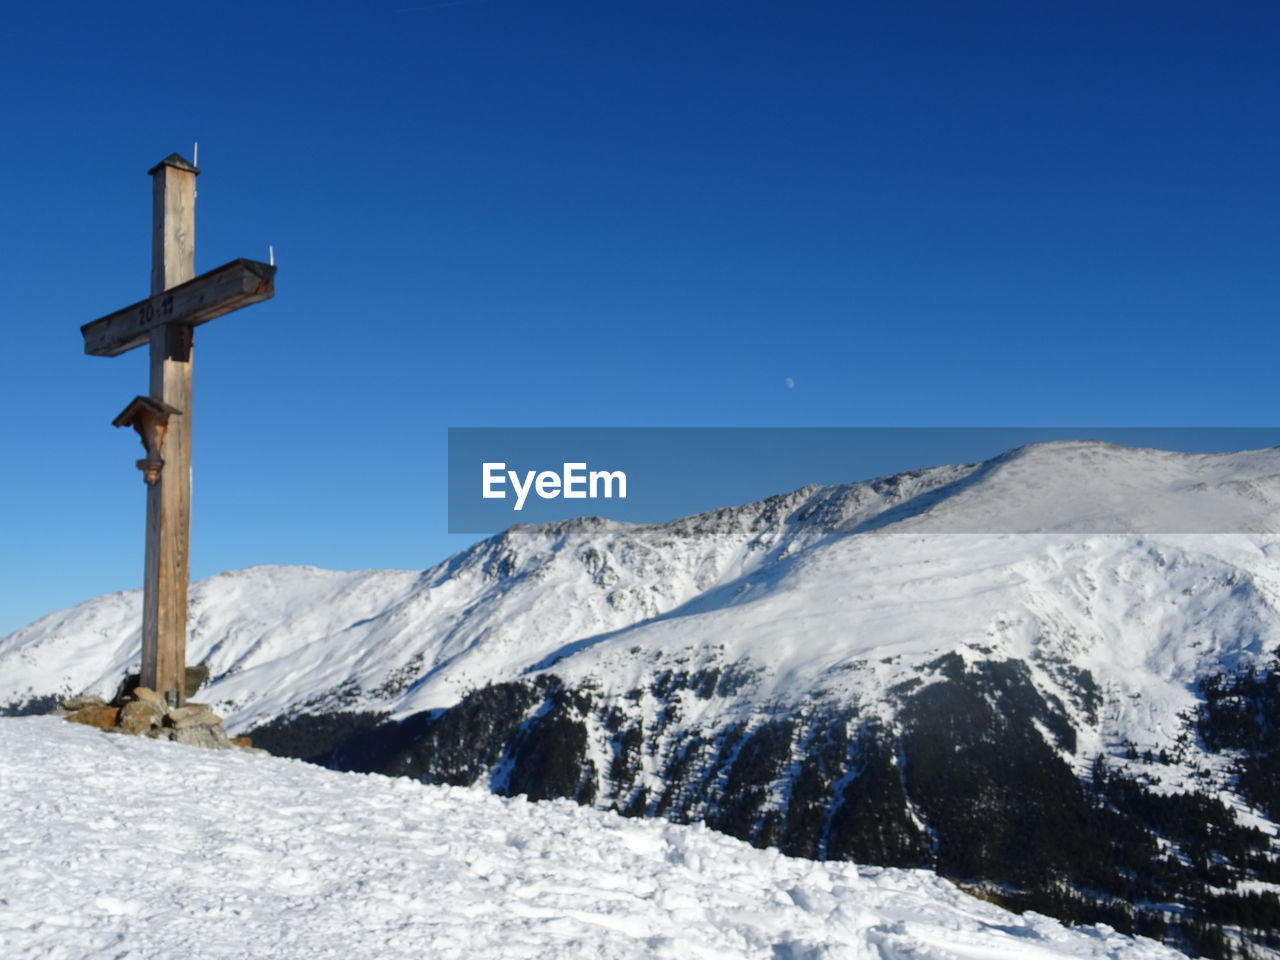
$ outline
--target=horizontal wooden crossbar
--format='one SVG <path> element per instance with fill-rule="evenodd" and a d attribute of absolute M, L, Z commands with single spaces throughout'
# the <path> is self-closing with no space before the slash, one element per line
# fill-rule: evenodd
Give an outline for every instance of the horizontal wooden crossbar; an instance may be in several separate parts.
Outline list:
<path fill-rule="evenodd" d="M 115 356 L 148 343 L 151 329 L 166 324 L 199 325 L 240 308 L 269 299 L 274 295 L 275 266 L 256 261 L 237 259 L 184 283 L 82 326 L 86 354 L 97 356 Z"/>

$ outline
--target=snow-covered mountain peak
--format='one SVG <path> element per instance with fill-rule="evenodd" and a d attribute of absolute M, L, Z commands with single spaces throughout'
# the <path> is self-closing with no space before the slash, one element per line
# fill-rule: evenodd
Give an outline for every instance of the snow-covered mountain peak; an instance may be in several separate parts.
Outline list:
<path fill-rule="evenodd" d="M 846 503 L 852 498 L 855 510 L 829 519 L 855 532 L 962 533 L 1125 533 L 1146 532 L 1264 533 L 1276 531 L 1276 509 L 1280 504 L 1280 448 L 1220 454 L 1190 454 L 1160 450 L 1122 447 L 1095 441 L 1060 441 L 1019 447 L 984 462 L 957 467 L 929 469 L 829 490 L 824 499 Z M 872 517 L 857 516 L 865 488 L 878 494 L 892 491 Z"/>

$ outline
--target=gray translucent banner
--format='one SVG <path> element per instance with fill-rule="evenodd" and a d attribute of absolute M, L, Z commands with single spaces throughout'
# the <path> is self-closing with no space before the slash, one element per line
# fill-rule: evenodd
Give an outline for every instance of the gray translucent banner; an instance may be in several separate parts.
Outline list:
<path fill-rule="evenodd" d="M 596 516 L 624 524 L 660 525 L 663 534 L 706 533 L 763 521 L 761 511 L 725 510 L 778 497 L 765 508 L 771 522 L 821 523 L 835 530 L 895 533 L 1280 533 L 1280 428 L 489 428 L 449 429 L 449 532 L 484 535 L 517 526 Z M 672 525 L 670 521 L 696 515 L 699 519 Z"/>

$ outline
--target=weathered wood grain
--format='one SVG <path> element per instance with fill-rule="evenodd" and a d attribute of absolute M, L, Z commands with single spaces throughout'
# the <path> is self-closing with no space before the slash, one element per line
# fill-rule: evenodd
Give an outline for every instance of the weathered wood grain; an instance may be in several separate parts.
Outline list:
<path fill-rule="evenodd" d="M 196 326 L 243 307 L 269 299 L 274 295 L 275 266 L 246 259 L 237 259 L 195 278 L 155 293 L 146 299 L 82 326 L 86 355 L 115 356 L 148 343 L 153 329 L 166 324 Z"/>
<path fill-rule="evenodd" d="M 141 684 L 183 702 L 188 603 L 193 349 L 193 325 L 175 322 L 226 303 L 243 283 L 244 269 L 219 269 L 194 281 L 194 189 L 196 170 L 164 162 L 153 170 L 153 258 L 151 302 L 172 306 L 166 320 L 163 309 L 153 315 L 147 334 L 150 344 L 150 397 L 182 412 L 170 415 L 159 453 L 165 463 L 155 484 L 148 485 Z"/>

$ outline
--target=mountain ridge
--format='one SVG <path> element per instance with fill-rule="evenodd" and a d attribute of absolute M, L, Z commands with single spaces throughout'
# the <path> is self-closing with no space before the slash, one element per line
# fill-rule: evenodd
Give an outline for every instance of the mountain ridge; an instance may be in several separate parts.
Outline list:
<path fill-rule="evenodd" d="M 544 639 L 550 628 L 520 636 L 530 655 L 514 666 L 501 656 L 487 658 L 467 675 L 518 674 L 557 657 L 561 649 L 674 616 L 677 610 L 711 607 L 728 595 L 758 594 L 776 577 L 842 538 L 934 533 L 921 519 L 958 500 L 968 515 L 940 526 L 975 533 L 971 489 L 992 484 L 1003 469 L 1050 455 L 1056 470 L 1076 454 L 1192 464 L 1182 487 L 1215 479 L 1213 490 L 1221 490 L 1221 467 L 1251 462 L 1250 497 L 1266 484 L 1260 503 L 1280 505 L 1280 452 L 1273 448 L 1241 454 L 1199 455 L 1119 448 L 1106 444 L 1072 442 L 1023 446 L 981 463 L 914 470 L 858 483 L 805 487 L 760 501 L 656 524 L 632 525 L 592 517 L 513 528 L 485 539 L 424 571 L 322 571 L 313 567 L 256 567 L 217 575 L 192 586 L 191 659 L 211 660 L 214 695 L 223 681 L 284 651 L 292 625 L 306 635 L 291 642 L 307 647 L 319 637 L 329 641 L 322 660 L 332 659 L 337 636 L 350 638 L 347 671 L 321 671 L 306 690 L 293 674 L 294 688 L 311 699 L 356 674 L 364 686 L 377 686 L 370 673 L 405 647 L 397 622 L 429 620 L 439 648 L 407 651 L 389 671 L 406 669 L 417 655 L 438 675 L 446 664 L 461 665 L 491 638 L 500 646 L 511 621 L 536 613 L 537 601 L 521 594 L 561 572 L 559 604 L 587 610 L 582 619 L 549 612 L 561 644 Z M 0 641 L 0 703 L 82 689 L 108 694 L 135 657 L 138 592 L 121 592 L 47 616 Z M 245 605 L 245 593 L 273 611 L 256 625 L 260 635 L 251 650 L 232 650 L 246 625 L 216 623 L 208 611 Z M 81 639 L 53 683 L 20 662 L 56 636 L 66 645 L 69 633 Z M 432 702 L 382 703 L 397 712 L 444 705 L 443 693 Z M 243 684 L 232 683 L 221 704 L 248 703 Z M 336 608 L 332 617 L 317 617 L 299 609 L 306 592 L 310 608 Z M 508 601 L 517 608 L 476 629 L 476 624 Z M 1256 525 L 1257 509 L 1237 515 L 1237 527 Z M 1183 500 L 1204 503 L 1201 491 L 1181 489 Z M 378 655 L 370 660 L 362 648 L 381 644 Z M 101 639 L 113 654 L 108 658 L 92 641 Z M 984 500 L 1006 497 L 999 487 Z M 289 709 L 277 700 L 267 712 Z M 1013 517 L 995 519 L 1026 519 L 1019 505 Z M 1069 514 L 1059 527 L 1080 518 Z M 1221 499 L 1211 499 L 1220 516 Z"/>

